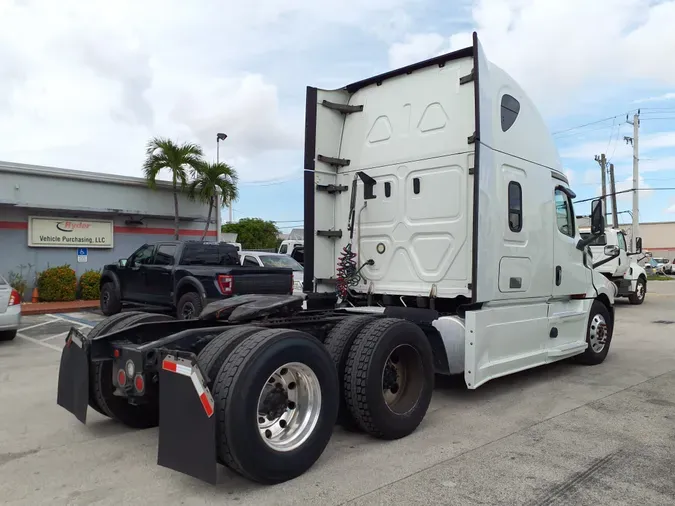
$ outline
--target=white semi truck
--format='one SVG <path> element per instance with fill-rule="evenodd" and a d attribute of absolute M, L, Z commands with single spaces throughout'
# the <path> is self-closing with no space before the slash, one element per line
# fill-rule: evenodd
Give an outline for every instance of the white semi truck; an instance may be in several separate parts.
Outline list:
<path fill-rule="evenodd" d="M 607 228 L 603 234 L 594 238 L 589 245 L 593 258 L 595 269 L 603 274 L 613 284 L 615 297 L 627 297 L 631 304 L 640 304 L 644 302 L 647 291 L 647 276 L 644 268 L 638 264 L 635 256 L 642 253 L 642 239 L 638 237 L 636 241 L 636 252 L 628 252 L 628 243 L 625 233 L 617 228 Z M 589 228 L 581 228 L 581 237 L 590 240 L 591 232 Z"/>
<path fill-rule="evenodd" d="M 614 328 L 613 285 L 592 267 L 587 245 L 605 230 L 601 206 L 592 207 L 592 237 L 583 240 L 575 220 L 574 195 L 561 168 L 556 148 L 536 107 L 513 79 L 487 60 L 475 34 L 472 46 L 333 90 L 307 89 L 306 108 L 304 233 L 306 310 L 299 296 L 248 295 L 210 303 L 196 320 L 179 320 L 142 312 L 122 313 L 103 321 L 86 336 L 72 328 L 61 358 L 57 402 L 85 423 L 88 407 L 134 428 L 159 425 L 158 464 L 215 483 L 217 462 L 261 483 L 280 483 L 306 472 L 324 451 L 336 422 L 385 440 L 405 437 L 418 427 L 430 406 L 435 374 L 461 374 L 470 390 L 501 376 L 572 357 L 584 365 L 601 364 L 609 351 Z"/>

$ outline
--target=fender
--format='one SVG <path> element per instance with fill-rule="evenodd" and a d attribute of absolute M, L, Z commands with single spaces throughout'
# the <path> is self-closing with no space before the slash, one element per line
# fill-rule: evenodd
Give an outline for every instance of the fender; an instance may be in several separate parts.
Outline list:
<path fill-rule="evenodd" d="M 120 297 L 122 296 L 121 283 L 117 273 L 109 269 L 104 269 L 101 275 L 100 282 L 100 287 L 102 287 L 104 283 L 109 282 L 109 281 L 113 283 L 117 292 Z"/>
<path fill-rule="evenodd" d="M 187 291 L 197 291 L 203 300 L 206 298 L 206 292 L 202 284 L 196 277 L 192 276 L 185 276 L 178 281 L 174 291 L 174 305 L 177 306 L 179 298 L 179 295 L 184 288 L 188 285 L 192 290 Z"/>

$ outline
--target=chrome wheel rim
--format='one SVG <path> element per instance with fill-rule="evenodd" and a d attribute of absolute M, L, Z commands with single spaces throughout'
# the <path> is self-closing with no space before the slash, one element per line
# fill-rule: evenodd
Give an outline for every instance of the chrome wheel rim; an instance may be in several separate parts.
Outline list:
<path fill-rule="evenodd" d="M 412 346 L 406 344 L 395 347 L 388 356 L 382 372 L 382 389 L 384 401 L 391 412 L 402 415 L 412 410 L 417 404 L 424 386 L 422 361 L 419 352 Z"/>
<path fill-rule="evenodd" d="M 596 353 L 602 352 L 606 345 L 606 341 L 608 336 L 608 326 L 603 316 L 599 314 L 595 314 L 591 322 L 589 339 L 592 350 Z"/>
<path fill-rule="evenodd" d="M 284 452 L 294 450 L 303 444 L 312 434 L 320 416 L 322 399 L 321 388 L 318 378 L 312 369 L 304 364 L 295 362 L 285 364 L 274 371 L 265 384 L 258 398 L 257 420 L 260 436 L 267 446 L 277 451 Z"/>
<path fill-rule="evenodd" d="M 636 289 L 638 299 L 642 299 L 644 296 L 645 295 L 644 290 L 644 285 L 642 282 L 638 282 Z"/>
<path fill-rule="evenodd" d="M 192 303 L 188 302 L 184 304 L 182 312 L 182 315 L 184 319 L 191 319 L 194 313 L 194 307 Z"/>

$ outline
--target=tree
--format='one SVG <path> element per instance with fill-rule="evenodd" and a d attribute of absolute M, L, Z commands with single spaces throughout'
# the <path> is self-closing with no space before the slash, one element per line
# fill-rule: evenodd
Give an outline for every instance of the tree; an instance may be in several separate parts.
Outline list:
<path fill-rule="evenodd" d="M 242 249 L 275 249 L 279 232 L 274 222 L 265 220 L 258 218 L 244 218 L 235 223 L 227 223 L 222 226 L 222 232 L 238 234 L 238 242 L 242 244 Z"/>
<path fill-rule="evenodd" d="M 167 169 L 171 174 L 173 187 L 174 205 L 174 239 L 179 240 L 179 220 L 178 193 L 186 188 L 189 171 L 197 171 L 202 163 L 203 152 L 200 146 L 190 143 L 177 144 L 169 139 L 155 137 L 148 142 L 146 149 L 146 157 L 143 167 L 143 172 L 150 188 L 156 188 L 156 180 L 161 170 Z"/>
<path fill-rule="evenodd" d="M 235 169 L 224 163 L 211 163 L 203 162 L 193 173 L 194 179 L 190 182 L 188 193 L 190 197 L 209 205 L 207 220 L 202 237 L 202 241 L 205 239 L 210 223 L 213 208 L 215 207 L 217 193 L 219 190 L 223 198 L 220 203 L 220 207 L 224 206 L 224 202 L 232 202 L 238 200 L 238 190 L 237 185 L 238 177 Z M 219 207 L 216 212 L 221 212 Z"/>

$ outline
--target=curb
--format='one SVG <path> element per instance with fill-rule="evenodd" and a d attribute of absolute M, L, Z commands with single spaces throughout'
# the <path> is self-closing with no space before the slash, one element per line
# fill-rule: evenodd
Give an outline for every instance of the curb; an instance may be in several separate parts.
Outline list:
<path fill-rule="evenodd" d="M 21 306 L 22 315 L 36 315 L 54 313 L 63 313 L 76 312 L 88 309 L 97 309 L 99 306 L 99 300 L 93 300 L 91 301 L 75 301 L 71 303 L 22 303 Z"/>

